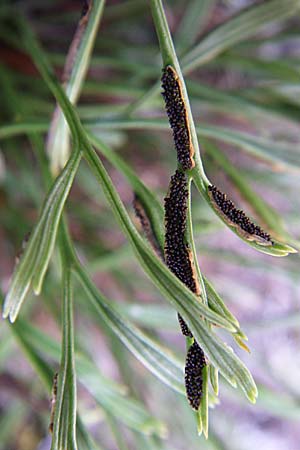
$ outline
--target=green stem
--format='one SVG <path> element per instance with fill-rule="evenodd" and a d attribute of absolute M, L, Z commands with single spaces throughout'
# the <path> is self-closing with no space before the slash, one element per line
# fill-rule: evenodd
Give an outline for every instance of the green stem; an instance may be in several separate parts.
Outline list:
<path fill-rule="evenodd" d="M 59 375 L 56 408 L 54 419 L 54 426 L 51 450 L 58 450 L 64 448 L 71 450 L 77 450 L 76 435 L 76 380 L 75 369 L 74 346 L 73 311 L 73 303 L 71 281 L 71 270 L 63 250 L 61 249 L 63 272 L 63 337 L 62 344 L 61 367 Z"/>
<path fill-rule="evenodd" d="M 164 66 L 171 65 L 176 71 L 182 86 L 182 90 L 190 128 L 192 142 L 195 152 L 194 159 L 195 157 L 195 167 L 192 172 L 196 172 L 199 174 L 203 188 L 210 183 L 204 171 L 204 170 L 200 154 L 200 150 L 193 118 L 184 79 L 181 70 L 174 46 L 165 15 L 161 0 L 151 0 L 152 14 L 160 46 Z"/>

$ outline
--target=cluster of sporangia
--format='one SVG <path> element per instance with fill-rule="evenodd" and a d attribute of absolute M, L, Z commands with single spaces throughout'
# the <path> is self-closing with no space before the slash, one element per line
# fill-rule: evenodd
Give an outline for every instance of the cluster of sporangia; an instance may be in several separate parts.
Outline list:
<path fill-rule="evenodd" d="M 178 162 L 179 162 L 184 170 L 188 170 L 194 167 L 195 163 L 193 158 L 194 154 L 194 150 L 191 139 L 189 124 L 181 83 L 175 70 L 170 66 L 163 69 L 162 82 L 162 86 L 163 90 L 162 94 L 165 100 L 166 110 L 171 128 L 173 133 L 173 137 L 177 153 Z"/>
<path fill-rule="evenodd" d="M 196 295 L 201 295 L 200 286 L 196 273 L 191 250 L 185 240 L 187 215 L 188 188 L 186 175 L 181 171 L 177 170 L 171 178 L 168 195 L 165 199 L 165 262 L 172 272 Z M 181 84 L 176 72 L 171 66 L 167 66 L 163 71 L 162 79 L 163 95 L 177 153 L 177 158 L 183 170 L 187 170 L 193 168 L 195 164 L 193 157 L 194 151 L 192 144 L 186 108 Z M 202 394 L 202 371 L 206 363 L 204 352 L 194 338 L 194 341 L 188 350 L 185 367 L 185 382 L 187 398 L 193 409 L 198 410 L 200 405 Z M 178 313 L 178 318 L 183 335 L 193 339 L 192 333 L 182 318 Z"/>
<path fill-rule="evenodd" d="M 198 279 L 196 275 L 191 251 L 185 239 L 186 230 L 188 193 L 186 176 L 183 171 L 190 170 L 195 166 L 194 155 L 194 149 L 192 143 L 188 115 L 184 98 L 182 85 L 174 67 L 168 66 L 163 69 L 162 80 L 163 95 L 165 102 L 166 110 L 171 128 L 177 153 L 177 158 L 182 170 L 177 170 L 171 178 L 168 195 L 165 199 L 165 262 L 172 272 L 196 295 L 201 295 L 201 292 Z M 238 233 L 250 240 L 254 240 L 264 245 L 272 245 L 270 235 L 266 233 L 249 219 L 242 210 L 237 209 L 231 200 L 214 186 L 210 185 L 208 189 L 208 194 L 214 207 L 230 225 L 236 228 Z M 187 353 L 185 369 L 185 381 L 187 397 L 191 405 L 195 410 L 199 410 L 202 394 L 202 372 L 206 362 L 205 355 L 195 338 Z M 192 334 L 182 317 L 178 313 L 178 318 L 183 335 L 192 338 Z"/>
<path fill-rule="evenodd" d="M 184 173 L 177 170 L 171 178 L 168 195 L 165 199 L 165 262 L 172 272 L 196 295 L 200 295 L 200 286 L 196 275 L 192 257 L 192 253 L 185 239 L 187 216 L 187 202 L 188 198 L 187 179 Z M 204 354 L 198 343 L 194 340 L 187 354 L 185 369 L 185 381 L 187 397 L 192 407 L 198 411 L 202 395 L 202 369 L 206 363 Z M 194 337 L 182 317 L 178 314 L 179 321 L 183 335 L 192 338 Z"/>
<path fill-rule="evenodd" d="M 236 208 L 234 204 L 231 200 L 227 198 L 227 195 L 223 193 L 215 186 L 212 185 L 208 187 L 209 194 L 214 202 L 216 209 L 223 213 L 230 222 L 238 227 L 238 229 L 246 234 L 246 237 L 251 237 L 255 240 L 264 241 L 265 245 L 271 245 L 272 243 L 271 236 L 250 220 L 242 210 Z"/>

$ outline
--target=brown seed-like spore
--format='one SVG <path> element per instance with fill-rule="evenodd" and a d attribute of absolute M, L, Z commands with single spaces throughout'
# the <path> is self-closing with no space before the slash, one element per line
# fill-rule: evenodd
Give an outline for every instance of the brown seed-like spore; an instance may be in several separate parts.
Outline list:
<path fill-rule="evenodd" d="M 272 240 L 270 235 L 257 225 L 252 222 L 248 216 L 241 210 L 237 208 L 231 200 L 227 198 L 227 195 L 223 193 L 214 185 L 210 185 L 208 188 L 208 193 L 212 201 L 214 207 L 222 216 L 226 222 L 230 225 L 235 227 L 237 231 L 241 236 L 247 240 L 257 242 L 258 244 L 268 246 L 273 244 Z"/>
<path fill-rule="evenodd" d="M 165 224 L 166 228 L 165 239 L 165 260 L 167 265 L 174 274 L 193 292 L 200 296 L 200 286 L 196 274 L 191 252 L 185 240 L 188 192 L 187 181 L 185 174 L 177 170 L 171 179 L 168 196 L 165 199 Z M 192 334 L 181 316 L 178 314 L 179 323 L 184 336 L 192 337 Z"/>
<path fill-rule="evenodd" d="M 188 351 L 186 359 L 185 372 L 185 382 L 187 397 L 190 404 L 193 409 L 198 410 L 201 403 L 203 382 L 202 371 L 206 364 L 205 356 L 203 351 L 195 340 Z"/>
<path fill-rule="evenodd" d="M 166 66 L 163 70 L 162 79 L 161 78 L 163 91 L 162 94 L 165 100 L 166 110 L 171 128 L 173 133 L 173 137 L 177 153 L 177 158 L 179 162 L 184 170 L 192 169 L 195 165 L 194 156 L 194 149 L 192 144 L 188 118 L 180 80 L 174 68 L 170 66 Z"/>

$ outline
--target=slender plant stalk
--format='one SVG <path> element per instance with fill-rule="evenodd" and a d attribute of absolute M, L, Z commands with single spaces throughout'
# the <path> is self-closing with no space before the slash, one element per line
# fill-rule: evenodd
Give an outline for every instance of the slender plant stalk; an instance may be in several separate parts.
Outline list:
<path fill-rule="evenodd" d="M 189 100 L 184 80 L 173 43 L 172 40 L 166 19 L 162 3 L 160 0 L 151 0 L 150 4 L 151 4 L 152 13 L 159 41 L 164 66 L 171 65 L 176 71 L 182 86 L 183 95 L 187 112 L 191 134 L 191 138 L 195 153 L 195 159 L 196 165 L 193 171 L 197 170 L 201 179 L 201 184 L 203 184 L 203 190 L 205 193 L 205 186 L 209 184 L 209 181 L 206 176 L 201 159 L 199 146 L 195 127 L 193 119 Z"/>
<path fill-rule="evenodd" d="M 151 0 L 152 14 L 160 46 L 164 67 L 171 65 L 175 69 L 180 82 L 187 118 L 187 122 L 190 132 L 191 143 L 194 149 L 195 167 L 193 170 L 197 170 L 201 178 L 201 184 L 203 181 L 203 192 L 206 192 L 206 187 L 209 183 L 204 171 L 201 159 L 199 146 L 187 92 L 182 74 L 164 12 L 163 6 L 161 0 Z M 207 303 L 206 292 L 202 275 L 200 271 L 193 235 L 193 231 L 191 209 L 191 179 L 189 176 L 188 185 L 188 208 L 186 240 L 188 245 L 192 252 L 193 260 L 196 270 L 196 275 L 201 286 L 201 300 Z M 208 435 L 208 403 L 207 398 L 208 386 L 207 367 L 202 368 L 202 391 L 200 408 L 197 414 L 199 422 L 198 427 L 198 432 L 202 431 L 207 439 Z"/>
<path fill-rule="evenodd" d="M 68 261 L 63 256 L 63 309 L 62 313 L 63 333 L 61 363 L 58 380 L 57 397 L 54 418 L 53 432 L 51 450 L 62 450 L 64 449 L 77 450 L 76 433 L 76 381 L 74 355 L 74 335 L 73 312 L 73 302 L 71 282 L 71 272 Z"/>

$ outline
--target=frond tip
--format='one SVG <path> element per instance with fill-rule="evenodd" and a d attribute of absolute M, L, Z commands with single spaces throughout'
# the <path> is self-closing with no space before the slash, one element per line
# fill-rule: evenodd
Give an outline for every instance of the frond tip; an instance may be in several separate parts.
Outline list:
<path fill-rule="evenodd" d="M 210 185 L 208 188 L 208 193 L 212 201 L 214 207 L 223 217 L 226 222 L 235 227 L 237 231 L 241 236 L 247 240 L 256 242 L 261 245 L 270 246 L 273 244 L 270 234 L 266 232 L 259 226 L 253 223 L 249 217 L 241 210 L 237 208 L 231 200 L 227 198 L 227 195 L 223 193 L 214 185 Z"/>

